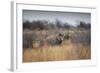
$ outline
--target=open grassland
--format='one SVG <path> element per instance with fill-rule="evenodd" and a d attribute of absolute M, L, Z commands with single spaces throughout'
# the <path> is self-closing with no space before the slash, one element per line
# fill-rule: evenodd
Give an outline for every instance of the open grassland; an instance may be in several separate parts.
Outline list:
<path fill-rule="evenodd" d="M 55 61 L 70 60 L 77 60 L 86 59 L 90 59 L 91 57 L 91 51 L 90 47 L 82 44 L 77 44 L 73 43 L 69 40 L 70 41 L 64 42 L 60 45 L 54 46 L 46 46 L 40 47 L 36 49 L 32 48 L 33 49 L 28 48 L 23 51 L 23 62 L 34 62 L 49 61 Z"/>
<path fill-rule="evenodd" d="M 42 20 L 34 20 L 31 22 L 29 21 L 23 22 L 23 62 L 35 62 L 52 61 L 56 61 L 73 60 L 82 60 L 91 59 L 91 23 L 87 23 L 83 21 L 79 21 L 76 26 L 73 26 L 73 25 L 66 22 L 61 22 L 61 21 L 56 19 L 54 22 Z"/>

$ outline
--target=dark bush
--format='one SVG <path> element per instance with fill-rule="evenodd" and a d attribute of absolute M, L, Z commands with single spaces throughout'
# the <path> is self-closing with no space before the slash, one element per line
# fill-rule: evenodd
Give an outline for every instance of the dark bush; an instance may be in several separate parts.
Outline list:
<path fill-rule="evenodd" d="M 24 33 L 23 36 L 23 48 L 32 48 L 32 45 L 33 43 L 36 39 L 36 34 L 34 33 L 29 34 L 31 33 Z"/>
<path fill-rule="evenodd" d="M 78 24 L 78 28 L 82 28 L 89 29 L 91 28 L 91 24 L 90 23 L 86 23 L 81 21 L 79 25 Z"/>
<path fill-rule="evenodd" d="M 30 23 L 32 22 L 26 21 L 24 22 L 23 23 L 23 29 L 31 29 L 32 24 Z"/>
<path fill-rule="evenodd" d="M 73 37 L 72 35 L 72 40 L 71 38 L 72 42 L 76 43 L 80 43 L 88 45 L 92 44 L 91 43 L 91 33 L 88 31 L 84 33 L 80 32 L 75 32 Z"/>

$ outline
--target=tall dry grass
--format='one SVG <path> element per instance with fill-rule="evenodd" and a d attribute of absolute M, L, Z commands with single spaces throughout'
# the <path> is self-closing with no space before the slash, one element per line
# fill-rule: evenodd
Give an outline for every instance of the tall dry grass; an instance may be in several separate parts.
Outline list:
<path fill-rule="evenodd" d="M 49 46 L 47 45 L 46 47 L 46 45 L 42 47 L 40 47 L 36 49 L 32 48 L 33 49 L 29 48 L 24 50 L 23 53 L 23 62 L 33 62 L 48 61 L 55 61 L 70 60 L 77 60 L 86 59 L 90 59 L 91 57 L 91 50 L 89 46 L 86 46 L 81 44 L 77 44 L 73 43 L 69 40 L 70 41 L 64 42 L 60 45 L 54 46 Z"/>

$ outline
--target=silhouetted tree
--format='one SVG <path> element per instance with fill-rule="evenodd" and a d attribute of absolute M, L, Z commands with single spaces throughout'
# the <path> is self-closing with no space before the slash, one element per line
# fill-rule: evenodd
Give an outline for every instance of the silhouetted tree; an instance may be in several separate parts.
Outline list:
<path fill-rule="evenodd" d="M 62 22 L 61 21 L 56 19 L 56 21 L 55 22 L 57 27 L 60 28 L 62 27 Z"/>
<path fill-rule="evenodd" d="M 27 21 L 23 22 L 23 29 L 31 29 L 31 22 Z"/>
<path fill-rule="evenodd" d="M 91 28 L 91 24 L 89 23 L 87 23 L 80 21 L 80 25 L 79 23 L 78 28 L 82 28 L 89 29 Z"/>

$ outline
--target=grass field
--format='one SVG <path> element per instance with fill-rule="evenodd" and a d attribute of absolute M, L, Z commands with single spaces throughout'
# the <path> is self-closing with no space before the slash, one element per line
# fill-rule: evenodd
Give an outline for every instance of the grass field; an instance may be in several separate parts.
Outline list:
<path fill-rule="evenodd" d="M 80 24 L 76 27 L 63 23 L 63 24 L 58 21 L 57 21 L 53 23 L 48 22 L 50 21 L 35 21 L 31 22 L 27 22 L 23 24 L 23 62 L 36 62 L 51 61 L 55 61 L 72 60 L 80 60 L 91 59 L 91 27 L 90 23 L 80 22 Z"/>
<path fill-rule="evenodd" d="M 82 44 L 77 44 L 73 43 L 69 40 L 70 41 L 64 42 L 59 46 L 60 45 L 54 46 L 44 46 L 36 49 L 32 48 L 33 49 L 28 48 L 23 51 L 23 62 L 34 62 L 49 61 L 55 61 L 70 60 L 77 60 L 86 59 L 90 59 L 91 57 L 91 51 L 90 47 Z"/>
<path fill-rule="evenodd" d="M 58 11 L 51 11 L 33 10 L 23 10 L 22 21 L 22 55 L 22 59 L 23 63 L 39 62 L 56 61 L 60 61 L 77 60 L 84 60 L 91 59 L 91 13 L 82 12 Z"/>

